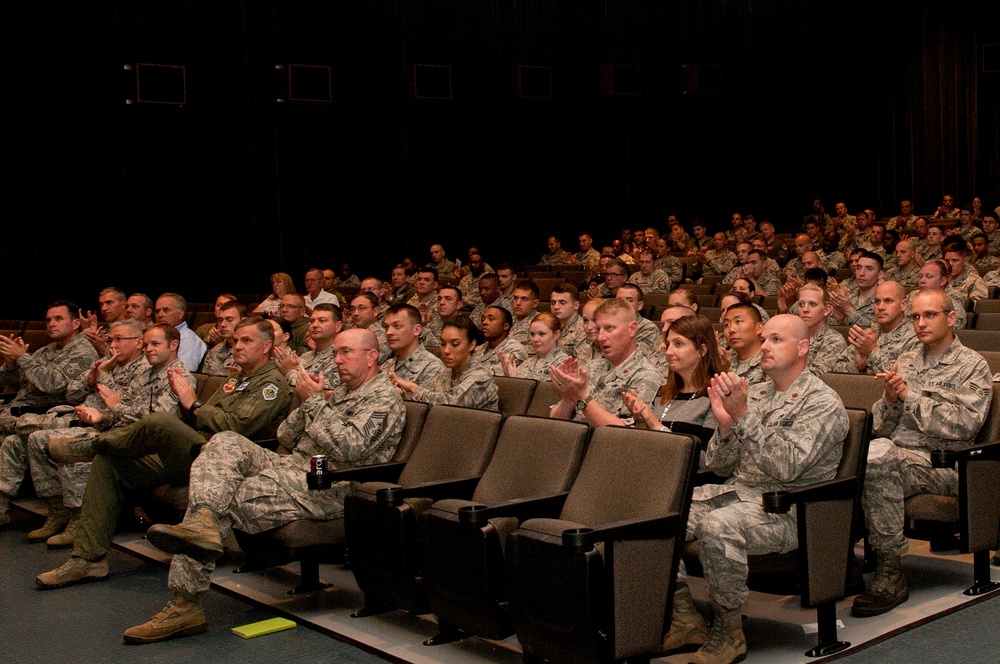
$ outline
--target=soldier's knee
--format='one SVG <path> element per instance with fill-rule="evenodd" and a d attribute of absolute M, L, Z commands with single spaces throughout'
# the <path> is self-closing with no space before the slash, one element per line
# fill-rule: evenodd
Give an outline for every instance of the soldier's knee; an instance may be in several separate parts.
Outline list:
<path fill-rule="evenodd" d="M 884 438 L 876 438 L 870 442 L 867 460 L 866 474 L 871 477 L 888 471 L 899 464 L 899 456 L 898 451 L 895 445 L 890 439 Z"/>

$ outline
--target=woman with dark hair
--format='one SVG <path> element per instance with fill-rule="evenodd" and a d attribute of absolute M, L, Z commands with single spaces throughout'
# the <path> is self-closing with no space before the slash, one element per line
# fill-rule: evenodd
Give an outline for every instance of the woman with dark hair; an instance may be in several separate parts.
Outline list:
<path fill-rule="evenodd" d="M 551 377 L 548 368 L 553 365 L 557 365 L 570 356 L 564 350 L 558 347 L 558 343 L 561 332 L 561 323 L 555 315 L 549 312 L 540 312 L 532 320 L 530 324 L 530 344 L 536 353 L 518 366 L 509 355 L 498 352 L 505 375 L 511 377 L 529 378 L 539 381 L 550 381 Z"/>
<path fill-rule="evenodd" d="M 289 349 L 288 345 L 292 334 L 290 322 L 279 316 L 271 316 L 269 315 L 264 317 L 272 326 L 274 330 L 274 340 L 271 352 L 272 360 L 275 356 L 275 351 L 279 350 L 287 352 Z"/>
<path fill-rule="evenodd" d="M 667 334 L 665 356 L 670 370 L 666 384 L 662 386 L 651 406 L 637 397 L 634 391 L 626 392 L 623 396 L 625 404 L 632 413 L 638 427 L 695 435 L 705 447 L 717 427 L 707 393 L 711 378 L 716 374 L 728 371 L 729 364 L 718 352 L 714 329 L 706 317 L 698 315 L 683 317 L 673 322 Z"/>
<path fill-rule="evenodd" d="M 445 320 L 442 327 L 440 347 L 440 357 L 446 368 L 451 370 L 443 373 L 431 384 L 422 386 L 394 375 L 390 377 L 396 388 L 412 395 L 412 400 L 435 404 L 448 404 L 490 410 L 498 410 L 498 392 L 492 376 L 481 363 L 472 360 L 472 354 L 476 347 L 484 342 L 482 332 L 467 315 L 459 314 Z"/>

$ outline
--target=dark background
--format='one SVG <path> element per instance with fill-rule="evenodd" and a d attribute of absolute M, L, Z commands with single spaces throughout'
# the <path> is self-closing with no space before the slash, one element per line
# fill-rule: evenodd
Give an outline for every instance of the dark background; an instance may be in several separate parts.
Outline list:
<path fill-rule="evenodd" d="M 986 1 L 629 0 L 265 0 L 56 2 L 23 0 L 4 4 L 0 33 L 5 64 L 4 173 L 0 178 L 0 259 L 5 275 L 2 317 L 40 317 L 47 299 L 68 296 L 91 308 L 102 285 L 117 284 L 128 292 L 176 290 L 198 301 L 222 291 L 267 292 L 272 271 L 289 271 L 299 284 L 306 266 L 330 267 L 349 259 L 360 276 L 383 274 L 405 254 L 425 263 L 430 242 L 441 242 L 454 259 L 475 243 L 490 263 L 538 260 L 552 231 L 573 249 L 577 232 L 590 228 L 600 244 L 624 227 L 663 226 L 667 213 L 724 226 L 734 209 L 791 229 L 812 197 L 894 215 L 900 198 L 912 197 L 919 213 L 932 211 L 947 190 L 965 204 L 978 194 L 990 210 L 1000 201 L 998 141 L 1000 74 L 982 71 L 983 45 L 999 42 L 1000 2 Z M 132 74 L 122 65 L 140 62 L 186 66 L 186 105 L 124 104 Z M 279 102 L 277 63 L 329 64 L 333 80 L 332 104 Z M 407 96 L 407 66 L 415 63 L 452 65 L 452 101 L 418 100 Z M 510 76 L 514 64 L 549 66 L 553 73 L 553 100 L 513 99 Z M 600 94 L 600 66 L 611 62 L 641 66 L 641 96 L 609 97 Z M 715 64 L 721 71 L 722 94 L 684 94 L 683 63 Z"/>

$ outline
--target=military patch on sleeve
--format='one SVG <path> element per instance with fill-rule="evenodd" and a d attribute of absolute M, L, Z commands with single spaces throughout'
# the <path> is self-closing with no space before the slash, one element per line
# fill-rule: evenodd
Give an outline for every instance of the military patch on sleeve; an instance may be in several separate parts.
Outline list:
<path fill-rule="evenodd" d="M 232 392 L 235 388 L 237 383 L 237 379 L 235 377 L 228 380 L 223 386 L 223 391 L 227 394 Z"/>
<path fill-rule="evenodd" d="M 383 432 L 386 427 L 388 416 L 388 412 L 374 412 L 364 426 L 362 432 L 365 437 L 369 440 L 373 440 L 379 436 Z"/>
<path fill-rule="evenodd" d="M 276 399 L 279 393 L 279 389 L 276 385 L 272 383 L 268 383 L 262 390 L 262 396 L 266 401 L 270 401 Z"/>

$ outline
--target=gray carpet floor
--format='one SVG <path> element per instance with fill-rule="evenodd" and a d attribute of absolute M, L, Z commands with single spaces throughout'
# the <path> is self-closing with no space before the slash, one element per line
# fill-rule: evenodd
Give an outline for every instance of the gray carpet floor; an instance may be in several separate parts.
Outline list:
<path fill-rule="evenodd" d="M 209 623 L 209 631 L 201 635 L 140 646 L 123 644 L 121 633 L 130 626 L 146 621 L 164 606 L 169 597 L 166 585 L 167 568 L 113 550 L 109 556 L 112 573 L 107 580 L 58 590 L 37 591 L 34 577 L 67 561 L 68 551 L 48 551 L 44 544 L 27 544 L 26 533 L 40 524 L 40 518 L 12 508 L 13 525 L 0 533 L 0 624 L 4 625 L 0 651 L 0 662 L 153 663 L 171 664 L 220 661 L 253 664 L 332 662 L 369 664 L 386 660 L 303 626 L 253 639 L 243 639 L 216 625 L 241 625 L 275 617 L 273 613 L 213 590 L 205 594 L 203 604 Z"/>
<path fill-rule="evenodd" d="M 243 640 L 219 625 L 239 625 L 275 617 L 269 611 L 212 589 L 202 598 L 210 628 L 206 634 L 144 646 L 124 645 L 120 633 L 154 615 L 167 602 L 166 568 L 114 550 L 109 556 L 112 573 L 105 581 L 52 591 L 37 591 L 33 578 L 39 573 L 58 566 L 68 558 L 68 551 L 49 551 L 44 545 L 28 544 L 24 533 L 40 524 L 40 518 L 12 508 L 13 525 L 0 533 L 0 619 L 4 626 L 0 662 L 119 662 L 131 664 L 225 661 L 246 664 L 282 662 L 338 662 L 369 664 L 386 660 L 304 626 L 255 639 Z M 895 664 L 950 662 L 997 662 L 1000 658 L 1000 597 L 995 597 L 955 612 L 836 661 L 849 663 L 872 662 Z"/>

